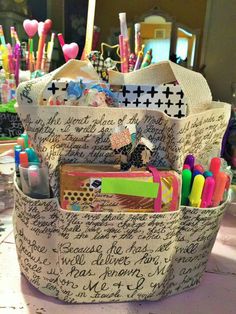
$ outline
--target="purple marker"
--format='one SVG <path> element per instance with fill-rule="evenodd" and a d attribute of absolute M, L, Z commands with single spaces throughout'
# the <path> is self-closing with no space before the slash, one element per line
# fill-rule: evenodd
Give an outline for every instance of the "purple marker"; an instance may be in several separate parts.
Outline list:
<path fill-rule="evenodd" d="M 188 164 L 190 167 L 192 171 L 194 167 L 195 157 L 193 155 L 189 154 L 190 155 L 187 155 L 185 159 L 184 164 Z"/>

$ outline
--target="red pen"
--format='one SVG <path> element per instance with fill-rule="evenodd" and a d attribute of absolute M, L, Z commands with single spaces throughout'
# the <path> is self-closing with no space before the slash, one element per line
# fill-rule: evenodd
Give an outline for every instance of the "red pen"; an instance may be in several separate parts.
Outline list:
<path fill-rule="evenodd" d="M 26 152 L 22 151 L 21 151 L 19 155 L 20 165 L 26 168 L 28 167 L 28 154 Z"/>
<path fill-rule="evenodd" d="M 204 169 L 202 165 L 198 164 L 194 165 L 194 170 L 197 170 L 201 172 L 202 173 L 204 173 Z"/>
<path fill-rule="evenodd" d="M 217 177 L 215 176 L 219 173 L 221 165 L 221 161 L 220 158 L 216 157 L 214 158 L 212 158 L 210 163 L 209 172 L 210 170 L 213 174 L 213 177 Z"/>

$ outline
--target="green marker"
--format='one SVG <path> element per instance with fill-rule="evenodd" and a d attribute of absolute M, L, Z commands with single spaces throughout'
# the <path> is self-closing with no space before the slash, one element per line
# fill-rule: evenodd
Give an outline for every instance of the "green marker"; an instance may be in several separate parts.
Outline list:
<path fill-rule="evenodd" d="M 152 58 L 152 49 L 151 49 L 147 51 L 144 57 L 143 61 L 141 65 L 141 69 L 142 68 L 146 67 L 151 64 Z"/>
<path fill-rule="evenodd" d="M 188 198 L 191 190 L 192 174 L 191 170 L 187 169 L 184 169 L 182 172 L 182 184 L 181 201 L 181 205 L 187 205 L 188 203 Z"/>
<path fill-rule="evenodd" d="M 28 140 L 28 134 L 24 133 L 23 134 L 22 133 L 20 137 L 24 139 L 24 144 L 25 148 L 28 148 L 29 147 Z"/>

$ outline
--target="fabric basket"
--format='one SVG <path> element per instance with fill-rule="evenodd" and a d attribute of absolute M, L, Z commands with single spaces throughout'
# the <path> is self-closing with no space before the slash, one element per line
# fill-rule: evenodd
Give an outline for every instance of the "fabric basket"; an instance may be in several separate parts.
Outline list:
<path fill-rule="evenodd" d="M 192 153 L 201 161 L 208 160 L 211 154 L 220 151 L 221 141 L 230 116 L 230 105 L 212 100 L 209 88 L 204 78 L 199 74 L 180 67 L 170 62 L 163 62 L 129 74 L 110 73 L 111 84 L 148 84 L 151 78 L 155 84 L 165 83 L 178 80 L 188 100 L 189 115 L 184 119 L 171 118 L 158 110 L 150 109 L 135 109 L 76 107 L 68 106 L 54 107 L 42 106 L 42 97 L 45 87 L 50 82 L 61 77 L 84 77 L 94 80 L 100 80 L 90 63 L 72 60 L 59 69 L 41 78 L 20 85 L 17 93 L 18 111 L 24 127 L 29 135 L 31 142 L 42 161 L 48 165 L 50 182 L 55 198 L 46 200 L 32 199 L 22 193 L 15 183 L 15 192 L 14 229 L 19 263 L 22 272 L 32 284 L 45 294 L 54 296 L 62 300 L 75 303 L 92 302 L 112 302 L 138 300 L 157 300 L 162 297 L 182 292 L 199 284 L 218 230 L 227 202 L 216 208 L 204 209 L 185 207 L 180 207 L 178 211 L 161 213 L 99 213 L 66 211 L 60 208 L 58 201 L 58 168 L 61 163 L 115 163 L 116 159 L 110 147 L 109 138 L 112 128 L 122 124 L 136 124 L 143 136 L 149 139 L 156 147 L 151 163 L 157 167 L 167 167 L 180 171 L 186 153 Z"/>
<path fill-rule="evenodd" d="M 220 151 L 221 143 L 230 115 L 230 105 L 225 103 L 211 101 L 211 94 L 208 86 L 203 76 L 198 73 L 188 70 L 171 62 L 163 62 L 140 70 L 135 73 L 122 74 L 114 72 L 110 73 L 112 84 L 130 83 L 137 84 L 144 82 L 150 82 L 150 78 L 154 80 L 153 84 L 158 84 L 176 80 L 181 84 L 182 89 L 187 98 L 189 115 L 185 118 L 181 119 L 169 117 L 164 113 L 154 109 L 145 109 L 137 108 L 127 109 L 103 107 L 65 106 L 42 106 L 43 100 L 42 95 L 47 84 L 53 80 L 63 77 L 74 79 L 78 77 L 84 77 L 92 80 L 99 81 L 98 75 L 88 62 L 72 60 L 55 71 L 42 77 L 19 85 L 17 92 L 18 113 L 36 151 L 43 161 L 48 165 L 51 186 L 55 196 L 58 196 L 58 165 L 66 162 L 113 164 L 117 161 L 110 144 L 109 137 L 112 130 L 118 125 L 135 124 L 140 133 L 154 144 L 155 150 L 150 163 L 157 167 L 164 167 L 180 170 L 183 164 L 184 158 L 188 153 L 192 153 L 203 163 L 208 161 L 210 155 L 216 155 Z"/>
<path fill-rule="evenodd" d="M 144 300 L 157 300 L 162 297 L 182 292 L 198 285 L 205 269 L 210 251 L 214 243 L 227 202 L 216 208 L 204 209 L 185 207 L 181 206 L 178 211 L 165 213 L 106 213 L 72 212 L 61 209 L 57 199 L 39 200 L 30 198 L 22 193 L 15 184 L 16 199 L 13 218 L 17 252 L 21 271 L 33 285 L 45 294 L 57 297 L 61 300 L 74 303 L 109 302 Z"/>

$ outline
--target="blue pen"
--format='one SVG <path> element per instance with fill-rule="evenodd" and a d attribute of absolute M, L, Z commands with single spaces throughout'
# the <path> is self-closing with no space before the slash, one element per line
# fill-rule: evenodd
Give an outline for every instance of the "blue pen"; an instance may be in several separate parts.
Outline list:
<path fill-rule="evenodd" d="M 205 178 L 210 177 L 214 176 L 213 175 L 213 173 L 212 172 L 207 170 L 207 171 L 204 172 L 203 175 Z"/>
<path fill-rule="evenodd" d="M 21 188 L 20 174 L 19 170 L 20 158 L 20 153 L 22 150 L 18 148 L 19 149 L 15 149 L 14 151 L 15 155 L 15 163 L 16 177 L 16 181 L 19 188 Z"/>
<path fill-rule="evenodd" d="M 20 158 L 19 155 L 20 157 L 20 152 L 23 150 L 20 149 L 15 149 L 15 160 L 16 168 L 18 168 L 20 163 Z"/>
<path fill-rule="evenodd" d="M 194 181 L 195 176 L 201 174 L 203 174 L 198 170 L 194 170 L 193 173 L 192 178 Z"/>

